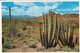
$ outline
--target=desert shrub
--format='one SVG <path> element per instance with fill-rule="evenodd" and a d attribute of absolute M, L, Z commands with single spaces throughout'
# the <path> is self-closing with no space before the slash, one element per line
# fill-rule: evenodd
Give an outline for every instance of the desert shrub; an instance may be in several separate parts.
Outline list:
<path fill-rule="evenodd" d="M 17 32 L 17 36 L 20 37 L 24 34 L 18 33 Z"/>
<path fill-rule="evenodd" d="M 9 51 L 5 48 L 2 48 L 2 52 L 7 52 Z"/>
<path fill-rule="evenodd" d="M 79 21 L 77 20 L 73 20 L 73 27 L 75 28 L 79 28 Z"/>
<path fill-rule="evenodd" d="M 22 30 L 26 30 L 26 26 L 24 26 L 23 25 Z"/>
<path fill-rule="evenodd" d="M 26 43 L 27 41 L 28 40 L 24 40 L 23 43 Z"/>
<path fill-rule="evenodd" d="M 41 21 L 33 20 L 32 19 L 32 23 L 39 23 Z"/>
<path fill-rule="evenodd" d="M 32 21 L 28 20 L 27 21 L 27 25 L 31 25 L 32 23 Z"/>
<path fill-rule="evenodd" d="M 28 44 L 30 48 L 36 48 L 37 47 L 36 42 L 32 41 L 34 42 L 31 42 Z"/>
<path fill-rule="evenodd" d="M 27 37 L 27 35 L 24 36 Z"/>
<path fill-rule="evenodd" d="M 4 42 L 6 43 L 3 44 L 3 48 L 9 49 L 14 48 L 13 43 L 13 41 L 12 40 L 8 40 Z"/>
<path fill-rule="evenodd" d="M 31 42 L 29 41 L 27 41 L 26 44 L 27 45 Z"/>
<path fill-rule="evenodd" d="M 40 48 L 36 50 L 39 52 L 43 52 L 44 51 L 45 53 L 45 48 Z M 49 52 L 49 51 L 48 50 L 48 52 Z"/>
<path fill-rule="evenodd" d="M 27 40 L 26 45 L 27 45 L 31 42 L 33 42 L 31 40 Z"/>
<path fill-rule="evenodd" d="M 24 23 L 20 23 L 22 30 L 26 30 L 27 29 L 27 25 Z"/>
<path fill-rule="evenodd" d="M 5 35 L 9 36 L 9 27 L 7 26 L 5 27 L 3 27 L 2 30 L 2 34 Z"/>
<path fill-rule="evenodd" d="M 16 27 L 14 26 L 12 26 L 12 29 L 10 26 L 10 24 L 7 24 L 6 28 L 4 25 L 2 29 L 2 34 L 5 36 L 10 36 L 10 33 L 12 33 L 12 35 L 16 35 L 17 31 Z M 11 29 L 11 31 L 9 30 Z"/>
<path fill-rule="evenodd" d="M 74 28 L 79 28 L 79 22 L 75 22 L 74 24 Z"/>

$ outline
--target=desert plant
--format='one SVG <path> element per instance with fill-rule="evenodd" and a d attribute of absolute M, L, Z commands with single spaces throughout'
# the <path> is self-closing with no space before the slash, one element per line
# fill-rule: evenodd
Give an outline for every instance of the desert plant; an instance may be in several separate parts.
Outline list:
<path fill-rule="evenodd" d="M 2 52 L 7 52 L 9 51 L 5 48 L 2 48 Z"/>
<path fill-rule="evenodd" d="M 26 30 L 26 26 L 22 26 L 22 30 Z"/>
<path fill-rule="evenodd" d="M 59 39 L 62 45 L 58 44 L 63 47 L 66 46 L 67 46 L 73 49 L 76 45 L 78 40 L 78 38 L 77 36 L 74 42 L 73 37 L 73 35 L 74 29 L 71 21 L 68 21 L 66 26 L 65 27 L 63 22 L 60 23 L 59 35 Z"/>
<path fill-rule="evenodd" d="M 56 47 L 58 43 L 59 45 L 59 46 L 63 47 L 67 46 L 71 48 L 74 48 L 76 46 L 78 39 L 78 38 L 77 36 L 75 42 L 73 39 L 73 34 L 74 30 L 71 20 L 70 20 L 66 22 L 66 23 L 62 21 L 64 20 L 62 20 L 58 22 L 56 15 L 56 14 L 51 11 L 49 11 L 49 16 L 46 15 L 48 14 L 44 15 L 43 13 L 43 23 L 41 23 L 39 24 L 40 34 L 40 40 L 42 44 L 42 46 L 44 46 L 47 50 L 47 48 Z M 54 16 L 55 19 L 53 21 L 53 14 Z M 50 19 L 52 20 L 49 20 Z"/>
<path fill-rule="evenodd" d="M 30 32 L 31 28 L 28 28 L 28 37 L 30 37 Z"/>
<path fill-rule="evenodd" d="M 31 42 L 28 44 L 30 48 L 36 48 L 37 47 L 36 42 L 32 41 L 34 42 Z"/>
<path fill-rule="evenodd" d="M 15 35 L 16 35 L 17 30 L 16 29 L 12 22 L 11 13 L 11 8 L 9 6 L 9 21 L 10 31 L 10 35 L 11 37 Z"/>
<path fill-rule="evenodd" d="M 39 24 L 40 32 L 40 37 L 42 45 L 43 46 L 47 49 L 47 48 L 56 47 L 56 46 L 58 42 L 58 32 L 57 34 L 58 30 L 57 31 L 58 27 L 58 23 L 57 21 L 56 14 L 54 13 L 52 13 L 52 11 L 49 11 L 49 16 L 46 15 L 48 14 L 44 15 L 43 13 L 43 24 L 41 23 Z M 55 20 L 53 20 L 53 14 L 55 17 L 54 16 Z M 50 18 L 51 20 L 50 21 L 52 22 L 49 22 L 49 20 Z M 49 26 L 49 24 L 50 24 L 50 25 Z"/>
<path fill-rule="evenodd" d="M 21 36 L 24 34 L 20 33 L 15 34 L 19 37 L 23 37 Z"/>
<path fill-rule="evenodd" d="M 10 31 L 10 36 L 13 36 L 12 31 L 12 27 L 11 16 L 11 8 L 9 6 L 9 19 Z"/>
<path fill-rule="evenodd" d="M 9 6 L 9 19 L 10 31 L 10 36 L 12 36 L 12 28 L 11 17 L 11 8 Z"/>
<path fill-rule="evenodd" d="M 13 42 L 12 40 L 7 40 L 9 41 L 5 41 L 4 45 L 3 43 L 3 48 L 4 48 L 8 49 L 13 48 L 13 44 L 12 46 Z"/>

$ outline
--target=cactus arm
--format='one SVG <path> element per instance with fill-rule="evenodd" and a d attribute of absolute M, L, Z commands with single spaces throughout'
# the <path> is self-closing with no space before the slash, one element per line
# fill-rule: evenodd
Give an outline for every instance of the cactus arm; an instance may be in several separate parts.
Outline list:
<path fill-rule="evenodd" d="M 51 43 L 52 38 L 52 34 L 54 37 L 53 32 L 53 28 L 54 30 L 53 25 L 53 19 L 52 14 L 49 15 L 51 15 L 50 19 L 51 17 L 51 22 L 50 33 L 50 42 L 48 43 Z M 51 11 L 50 13 L 52 13 Z"/>
<path fill-rule="evenodd" d="M 42 28 L 42 23 L 39 24 L 40 34 L 40 40 L 43 47 L 43 41 L 42 43 L 43 40 L 42 34 L 42 30 L 41 26 Z"/>
<path fill-rule="evenodd" d="M 46 13 L 46 42 L 48 48 L 48 18 Z"/>

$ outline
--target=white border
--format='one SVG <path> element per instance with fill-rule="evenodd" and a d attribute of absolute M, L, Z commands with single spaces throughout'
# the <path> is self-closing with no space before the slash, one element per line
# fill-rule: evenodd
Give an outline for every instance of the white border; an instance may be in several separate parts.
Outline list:
<path fill-rule="evenodd" d="M 2 52 L 2 12 L 1 8 L 2 8 L 1 4 L 1 0 L 0 2 L 0 53 Z"/>
<path fill-rule="evenodd" d="M 79 2 L 79 53 L 80 51 L 80 0 Z"/>
<path fill-rule="evenodd" d="M 2 52 L 2 2 L 0 0 L 0 43 L 1 41 L 0 46 L 0 53 L 53 53 L 53 52 Z M 23 0 L 25 1 L 21 0 L 1 0 L 4 2 L 75 2 L 80 0 Z M 80 27 L 80 16 L 79 17 L 79 27 Z M 79 5 L 79 11 L 80 9 L 80 3 Z M 80 40 L 80 36 L 79 35 L 79 40 Z M 79 28 L 79 32 L 80 32 L 80 28 Z M 79 51 L 80 51 L 80 47 L 79 47 Z M 58 53 L 59 52 L 55 52 L 54 53 Z M 70 52 L 70 53 L 74 53 L 73 52 Z M 75 53 L 76 53 L 78 52 L 74 52 Z M 80 14 L 80 12 L 78 13 Z M 80 33 L 78 34 L 80 35 Z M 80 44 L 80 42 L 79 43 L 79 44 L 80 45 Z M 60 51 L 59 53 L 61 53 Z M 64 53 L 63 51 L 62 53 Z M 67 53 L 66 51 L 65 53 Z"/>
<path fill-rule="evenodd" d="M 24 2 L 24 1 L 29 2 L 57 2 L 55 1 L 59 2 L 64 1 L 64 2 L 68 1 L 66 2 L 70 1 L 68 2 L 73 1 L 71 2 L 80 1 L 78 0 L 1 0 L 4 2 L 9 2 L 13 1 L 11 2 L 15 1 Z"/>

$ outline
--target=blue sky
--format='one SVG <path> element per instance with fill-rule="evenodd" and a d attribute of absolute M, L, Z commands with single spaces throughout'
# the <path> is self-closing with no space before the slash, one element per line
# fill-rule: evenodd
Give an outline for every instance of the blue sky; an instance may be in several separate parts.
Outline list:
<path fill-rule="evenodd" d="M 23 15 L 36 16 L 36 17 L 39 16 L 41 16 L 44 12 L 45 14 L 48 13 L 49 10 L 51 10 L 56 13 L 61 14 L 69 14 L 74 13 L 79 14 L 79 2 L 2 2 L 2 15 L 8 15 L 9 13 L 8 12 L 8 8 L 10 5 L 11 9 L 11 14 L 13 15 L 20 16 L 18 15 Z"/>

